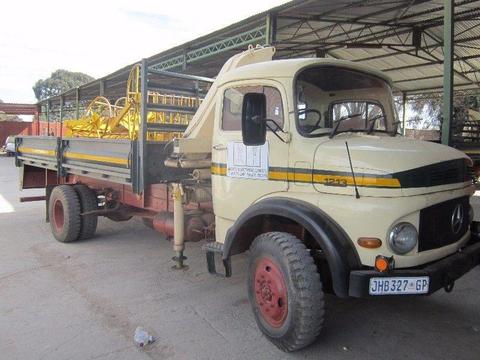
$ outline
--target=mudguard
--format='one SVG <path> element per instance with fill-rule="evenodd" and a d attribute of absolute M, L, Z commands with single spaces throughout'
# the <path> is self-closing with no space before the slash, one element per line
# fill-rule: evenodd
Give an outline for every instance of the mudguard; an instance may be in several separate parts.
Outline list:
<path fill-rule="evenodd" d="M 285 217 L 302 225 L 313 237 L 325 254 L 330 270 L 335 294 L 340 297 L 348 297 L 349 278 L 351 270 L 359 270 L 362 266 L 355 248 L 351 240 L 342 228 L 332 219 L 328 215 L 318 208 L 310 204 L 303 201 L 281 198 L 270 198 L 261 201 L 251 206 L 241 214 L 235 223 L 227 232 L 223 252 L 223 257 L 226 261 L 230 256 L 241 253 L 247 250 L 253 240 L 247 241 L 241 241 L 237 235 L 240 229 L 250 220 L 258 216 L 267 215 L 273 215 Z"/>

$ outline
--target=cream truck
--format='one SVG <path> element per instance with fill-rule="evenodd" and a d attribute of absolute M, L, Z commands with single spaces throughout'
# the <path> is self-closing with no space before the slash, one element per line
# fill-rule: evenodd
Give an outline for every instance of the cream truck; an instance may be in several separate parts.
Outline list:
<path fill-rule="evenodd" d="M 233 56 L 214 80 L 152 70 L 142 62 L 142 110 L 148 111 L 148 76 L 162 75 L 209 83 L 209 89 L 182 135 L 169 144 L 148 142 L 141 135 L 134 141 L 77 138 L 21 137 L 16 139 L 16 162 L 22 170 L 22 188 L 46 187 L 47 218 L 56 239 L 65 242 L 93 237 L 98 216 L 106 216 L 117 221 L 140 215 L 153 228 L 171 237 L 175 254 L 175 268 L 184 268 L 185 241 L 203 239 L 209 273 L 229 277 L 232 273 L 231 256 L 248 252 L 247 275 L 248 295 L 258 327 L 269 340 L 284 351 L 294 351 L 309 345 L 319 336 L 324 320 L 324 292 L 343 297 L 424 296 L 441 289 L 451 291 L 456 280 L 480 263 L 480 249 L 470 199 L 474 192 L 470 159 L 463 153 L 447 146 L 405 138 L 398 134 L 398 120 L 393 101 L 391 81 L 383 73 L 356 63 L 331 59 L 308 58 L 273 61 L 274 47 L 257 47 Z M 139 131 L 144 134 L 151 130 L 144 120 Z M 217 273 L 220 260 L 225 270 Z"/>

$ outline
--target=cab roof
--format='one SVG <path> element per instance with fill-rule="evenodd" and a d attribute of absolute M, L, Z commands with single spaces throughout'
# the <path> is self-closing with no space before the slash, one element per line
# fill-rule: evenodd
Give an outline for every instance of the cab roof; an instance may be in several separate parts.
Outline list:
<path fill-rule="evenodd" d="M 350 61 L 325 58 L 303 58 L 297 59 L 276 60 L 268 61 L 242 66 L 233 70 L 229 71 L 216 80 L 219 86 L 232 81 L 255 79 L 263 79 L 290 78 L 294 77 L 296 73 L 302 69 L 316 65 L 321 66 L 334 66 L 362 72 L 378 77 L 386 81 L 392 86 L 392 79 L 380 71 L 373 68 Z"/>

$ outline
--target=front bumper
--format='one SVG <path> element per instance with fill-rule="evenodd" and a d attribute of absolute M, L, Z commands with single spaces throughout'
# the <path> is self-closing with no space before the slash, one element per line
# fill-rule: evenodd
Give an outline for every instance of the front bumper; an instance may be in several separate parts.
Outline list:
<path fill-rule="evenodd" d="M 430 280 L 430 284 L 428 293 L 418 295 L 428 295 L 440 289 L 448 286 L 452 286 L 453 282 L 462 276 L 476 266 L 480 264 L 480 241 L 472 244 L 468 245 L 457 252 L 447 257 L 419 268 L 411 269 L 398 269 L 384 274 L 374 270 L 356 270 L 350 272 L 349 285 L 349 296 L 362 298 L 371 297 L 379 297 L 378 295 L 374 296 L 369 294 L 369 288 L 370 278 L 375 277 L 408 277 L 429 276 Z M 382 295 L 385 296 L 393 296 L 391 295 Z"/>

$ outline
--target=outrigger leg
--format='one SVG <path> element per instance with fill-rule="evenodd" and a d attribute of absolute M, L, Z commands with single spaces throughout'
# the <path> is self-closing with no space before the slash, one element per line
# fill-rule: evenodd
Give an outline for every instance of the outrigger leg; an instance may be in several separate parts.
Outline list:
<path fill-rule="evenodd" d="M 183 196 L 184 194 L 182 186 L 180 183 L 174 183 L 173 186 L 174 212 L 174 234 L 173 249 L 177 255 L 171 259 L 175 261 L 175 265 L 171 269 L 178 270 L 185 270 L 189 267 L 183 263 L 187 258 L 182 254 L 185 248 L 184 241 L 184 221 Z"/>

